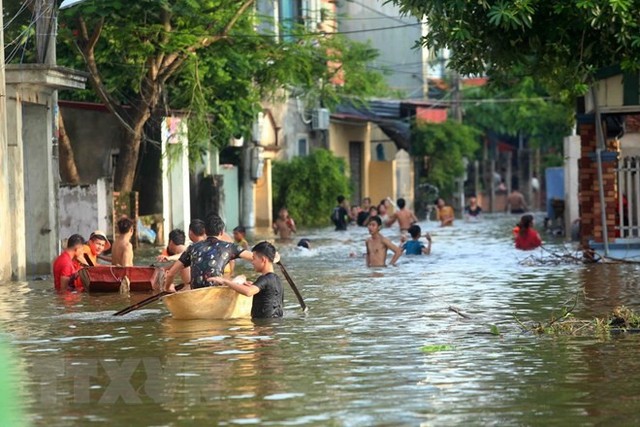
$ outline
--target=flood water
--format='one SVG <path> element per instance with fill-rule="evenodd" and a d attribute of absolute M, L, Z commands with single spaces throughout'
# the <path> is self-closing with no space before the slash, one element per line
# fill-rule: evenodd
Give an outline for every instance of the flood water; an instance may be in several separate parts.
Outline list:
<path fill-rule="evenodd" d="M 278 321 L 174 321 L 160 302 L 121 318 L 111 314 L 133 302 L 125 295 L 56 295 L 50 280 L 0 285 L 0 326 L 11 356 L 15 372 L 2 380 L 13 383 L 27 421 L 36 426 L 110 425 L 139 426 L 225 425 L 410 426 L 477 425 L 630 425 L 640 423 L 640 335 L 625 335 L 602 339 L 595 337 L 538 337 L 521 331 L 514 319 L 544 322 L 579 295 L 574 314 L 579 318 L 602 315 L 620 303 L 639 310 L 639 267 L 634 265 L 531 265 L 528 256 L 544 257 L 542 250 L 524 254 L 512 248 L 511 230 L 517 218 L 498 216 L 475 223 L 457 222 L 454 228 L 440 229 L 434 222 L 420 224 L 433 235 L 433 254 L 427 257 L 402 257 L 398 268 L 368 270 L 362 257 L 367 229 L 353 229 L 343 234 L 321 229 L 299 236 L 311 238 L 315 247 L 309 251 L 282 245 L 283 261 L 311 309 L 303 315 L 290 288 L 285 291 L 285 318 Z M 543 236 L 550 251 L 564 251 L 564 244 Z M 399 235 L 395 228 L 382 232 L 397 242 Z M 470 320 L 448 310 L 449 305 L 459 308 Z M 425 352 L 422 347 L 442 345 L 441 351 Z"/>

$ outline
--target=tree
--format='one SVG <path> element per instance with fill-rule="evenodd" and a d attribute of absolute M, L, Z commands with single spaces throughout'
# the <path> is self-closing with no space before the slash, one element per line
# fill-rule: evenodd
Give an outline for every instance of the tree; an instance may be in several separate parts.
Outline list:
<path fill-rule="evenodd" d="M 62 15 L 60 35 L 70 49 L 66 58 L 70 65 L 85 63 L 94 92 L 128 133 L 121 143 L 114 184 L 116 189 L 126 191 L 132 188 L 141 144 L 145 137 L 145 125 L 155 113 L 173 108 L 186 110 L 189 122 L 190 153 L 196 157 L 212 142 L 224 146 L 232 134 L 247 134 L 263 99 L 286 85 L 308 89 L 318 89 L 321 99 L 331 100 L 333 95 L 379 90 L 382 80 L 377 72 L 363 71 L 353 64 L 371 57 L 372 53 L 338 37 L 310 34 L 297 28 L 290 29 L 292 36 L 288 42 L 276 42 L 272 35 L 256 33 L 257 17 L 253 10 L 255 0 L 178 0 L 174 1 L 140 0 L 133 2 L 125 0 L 90 0 Z M 361 71 L 351 83 L 333 87 L 329 84 L 341 68 Z M 355 61 L 349 61 L 354 52 L 359 54 Z M 330 61 L 338 65 L 328 67 Z"/>
<path fill-rule="evenodd" d="M 418 124 L 413 131 L 412 154 L 418 158 L 425 158 L 425 168 L 424 181 L 436 186 L 440 191 L 440 195 L 449 196 L 454 192 L 456 179 L 465 174 L 464 158 L 472 159 L 480 146 L 479 141 L 480 133 L 478 129 L 449 120 L 442 123 L 433 124 L 429 123 Z"/>
<path fill-rule="evenodd" d="M 472 1 L 450 0 L 388 0 L 400 6 L 403 12 L 426 18 L 430 30 L 421 42 L 433 48 L 448 47 L 451 51 L 450 66 L 465 74 L 481 74 L 489 71 L 495 78 L 513 75 L 514 70 L 523 74 L 535 76 L 551 87 L 560 90 L 558 94 L 567 97 L 574 94 L 583 94 L 598 68 L 620 64 L 624 69 L 637 70 L 640 63 L 640 23 L 637 19 L 637 12 L 640 8 L 640 0 L 484 0 Z"/>
<path fill-rule="evenodd" d="M 348 198 L 351 192 L 345 159 L 334 156 L 330 151 L 323 149 L 313 150 L 309 156 L 296 157 L 289 162 L 273 162 L 273 189 L 274 201 L 273 206 L 276 211 L 285 206 L 296 221 L 306 226 L 316 226 L 327 225 L 330 221 L 330 216 L 332 209 L 336 204 L 336 197 L 341 194 Z"/>
<path fill-rule="evenodd" d="M 181 71 L 187 62 L 193 61 L 198 56 L 199 52 L 227 41 L 235 27 L 246 27 L 250 24 L 252 0 L 237 1 L 227 0 L 212 0 L 197 2 L 185 1 L 169 3 L 150 0 L 141 0 L 134 2 L 122 0 L 89 1 L 61 16 L 63 30 L 61 36 L 77 47 L 89 73 L 89 80 L 96 94 L 127 132 L 127 137 L 122 141 L 114 182 L 115 188 L 124 191 L 130 191 L 133 185 L 140 147 L 144 134 L 144 126 L 161 102 L 165 85 Z"/>
<path fill-rule="evenodd" d="M 480 87 L 473 87 L 465 90 L 464 97 L 467 102 L 465 109 L 465 123 L 483 130 L 485 133 L 494 132 L 499 135 L 511 137 L 523 137 L 527 142 L 529 147 L 542 149 L 546 151 L 562 149 L 562 140 L 570 132 L 574 117 L 573 106 L 568 103 L 552 99 L 545 90 L 530 77 L 525 77 L 520 79 L 511 79 L 505 82 L 492 82 L 488 85 Z M 478 102 L 474 103 L 475 98 Z"/>

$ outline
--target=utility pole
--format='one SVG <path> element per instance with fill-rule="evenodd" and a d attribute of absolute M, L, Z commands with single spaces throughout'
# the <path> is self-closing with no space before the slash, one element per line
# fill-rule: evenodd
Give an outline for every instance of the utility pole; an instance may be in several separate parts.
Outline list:
<path fill-rule="evenodd" d="M 462 104 L 461 81 L 459 73 L 455 70 L 454 75 L 453 89 L 454 93 L 454 118 L 458 123 L 462 123 Z"/>
<path fill-rule="evenodd" d="M 461 82 L 460 75 L 456 70 L 454 73 L 454 80 L 453 84 L 454 86 L 454 120 L 461 124 L 462 122 L 462 107 L 461 102 L 462 98 L 461 89 Z M 458 187 L 459 195 L 459 202 L 460 212 L 464 213 L 465 206 L 465 202 L 464 185 L 466 180 L 467 174 L 467 169 L 468 162 L 465 158 L 464 166 L 465 170 L 462 177 L 457 178 Z"/>
<path fill-rule="evenodd" d="M 9 184 L 8 150 L 7 131 L 6 104 L 5 63 L 4 48 L 0 50 L 0 63 L 2 66 L 0 69 L 0 190 L 0 227 L 0 236 L 9 236 L 13 221 L 12 213 L 10 208 L 8 192 Z M 12 269 L 12 258 L 11 251 L 13 247 L 10 239 L 9 244 L 0 245 L 0 281 L 6 281 L 11 279 Z M 4 47 L 4 38 L 3 31 L 4 27 L 2 14 L 0 14 L 0 46 Z M 0 0 L 0 10 L 3 10 L 2 0 Z"/>

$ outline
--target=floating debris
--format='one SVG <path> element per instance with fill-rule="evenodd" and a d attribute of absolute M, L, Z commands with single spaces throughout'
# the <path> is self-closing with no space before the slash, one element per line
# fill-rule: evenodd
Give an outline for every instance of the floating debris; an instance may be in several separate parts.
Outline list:
<path fill-rule="evenodd" d="M 541 335 L 572 336 L 597 336 L 603 338 L 607 338 L 612 334 L 635 333 L 640 333 L 640 316 L 632 310 L 624 306 L 618 306 L 611 311 L 606 317 L 597 317 L 588 320 L 576 319 L 571 312 L 573 309 L 565 309 L 560 317 L 552 317 L 551 320 L 544 324 L 537 322 L 526 324 L 522 322 L 516 317 L 516 321 L 524 332 L 529 332 Z"/>

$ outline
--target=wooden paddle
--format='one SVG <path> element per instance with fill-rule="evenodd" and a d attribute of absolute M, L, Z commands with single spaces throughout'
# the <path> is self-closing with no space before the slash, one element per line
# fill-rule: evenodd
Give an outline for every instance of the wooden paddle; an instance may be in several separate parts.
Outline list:
<path fill-rule="evenodd" d="M 89 255 L 85 253 L 84 256 L 85 259 L 90 267 L 91 267 L 95 266 L 93 262 L 89 256 Z"/>
<path fill-rule="evenodd" d="M 303 312 L 309 311 L 308 310 L 308 308 L 303 299 L 301 294 L 284 266 L 279 260 L 277 263 L 281 269 L 282 272 L 297 298 Z"/>
<path fill-rule="evenodd" d="M 123 315 L 140 308 L 160 299 L 162 297 L 173 293 L 171 292 L 163 291 L 159 293 L 143 300 L 137 303 L 123 309 L 113 314 L 115 316 L 119 316 Z M 184 286 L 184 284 L 180 284 L 176 286 L 176 290 L 181 290 Z"/>

